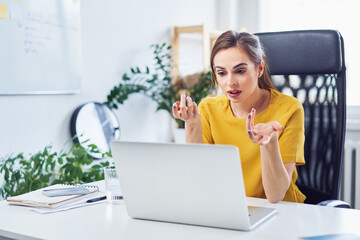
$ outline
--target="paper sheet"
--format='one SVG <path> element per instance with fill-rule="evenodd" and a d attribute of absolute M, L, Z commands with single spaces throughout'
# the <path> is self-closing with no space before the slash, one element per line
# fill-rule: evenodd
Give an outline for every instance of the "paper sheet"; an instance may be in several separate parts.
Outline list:
<path fill-rule="evenodd" d="M 49 197 L 43 194 L 43 190 L 54 189 L 66 189 L 70 187 L 76 187 L 79 185 L 73 185 L 57 184 L 44 188 L 40 189 L 20 195 L 7 198 L 7 203 L 12 204 L 34 207 L 59 208 L 57 207 L 68 205 L 71 203 L 75 203 L 83 199 L 88 199 L 98 195 L 98 186 L 82 185 L 78 186 L 85 187 L 91 191 L 87 194 L 75 195 L 61 196 Z"/>
<path fill-rule="evenodd" d="M 58 212 L 65 211 L 72 209 L 84 207 L 93 205 L 100 204 L 109 203 L 105 200 L 102 200 L 100 201 L 89 203 L 83 201 L 79 203 L 75 204 L 70 204 L 70 206 L 64 206 L 57 208 L 51 209 L 33 208 L 30 209 L 31 211 L 36 212 L 42 214 L 46 214 Z"/>
<path fill-rule="evenodd" d="M 75 202 L 56 208 L 50 209 L 44 208 L 26 207 L 31 211 L 36 212 L 42 214 L 46 214 L 58 212 L 65 211 L 72 209 L 84 207 L 99 204 L 108 204 L 108 201 L 106 200 L 102 200 L 90 203 L 85 202 L 87 201 L 87 200 L 104 196 L 106 195 L 102 192 L 100 192 L 96 195 L 94 195 L 88 198 Z"/>

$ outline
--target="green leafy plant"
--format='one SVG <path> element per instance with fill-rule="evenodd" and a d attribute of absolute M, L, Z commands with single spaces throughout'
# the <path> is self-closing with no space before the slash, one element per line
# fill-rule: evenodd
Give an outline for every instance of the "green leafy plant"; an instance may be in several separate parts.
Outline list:
<path fill-rule="evenodd" d="M 23 153 L 20 153 L 15 156 L 0 158 L 0 174 L 4 174 L 4 180 L 3 184 L 0 188 L 0 195 L 4 198 L 21 194 L 42 188 L 51 185 L 59 183 L 64 184 L 81 184 L 100 180 L 104 179 L 104 175 L 102 168 L 110 164 L 107 160 L 94 164 L 93 163 L 94 160 L 90 153 L 101 153 L 95 144 L 88 144 L 86 149 L 76 142 L 66 151 L 67 143 L 60 152 L 52 151 L 52 146 L 47 146 L 36 154 L 27 156 Z M 111 153 L 104 153 L 101 155 L 111 157 Z"/>
<path fill-rule="evenodd" d="M 180 94 L 184 92 L 191 97 L 197 104 L 204 98 L 211 94 L 215 93 L 215 88 L 213 82 L 212 74 L 210 71 L 194 74 L 174 81 L 171 75 L 171 57 L 170 52 L 171 46 L 165 43 L 152 45 L 155 63 L 155 73 L 150 72 L 149 66 L 145 66 L 143 71 L 138 67 L 134 67 L 130 68 L 130 73 L 123 74 L 121 82 L 111 90 L 107 96 L 107 100 L 106 104 L 111 108 L 117 109 L 119 104 L 123 104 L 126 99 L 133 93 L 142 93 L 158 103 L 157 110 L 166 110 L 172 117 L 172 104 L 180 99 Z M 177 119 L 177 123 L 179 127 L 183 127 L 184 125 L 183 121 Z"/>

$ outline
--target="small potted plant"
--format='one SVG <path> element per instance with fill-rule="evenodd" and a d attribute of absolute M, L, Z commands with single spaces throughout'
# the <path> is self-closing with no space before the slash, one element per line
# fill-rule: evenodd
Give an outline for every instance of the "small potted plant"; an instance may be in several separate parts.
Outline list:
<path fill-rule="evenodd" d="M 106 159 L 98 163 L 94 163 L 94 158 L 89 154 L 102 154 L 103 157 L 111 157 L 111 153 L 102 153 L 95 144 L 88 144 L 85 149 L 79 142 L 71 145 L 70 149 L 65 145 L 63 149 L 58 152 L 52 150 L 52 145 L 47 146 L 42 150 L 35 154 L 31 154 L 27 155 L 23 153 L 13 154 L 6 157 L 0 157 L 0 175 L 4 175 L 4 180 L 0 188 L 0 197 L 5 198 L 21 194 L 36 190 L 45 187 L 56 184 L 78 184 L 87 183 L 104 179 L 103 167 L 111 165 Z M 81 143 L 85 144 L 86 142 Z"/>
<path fill-rule="evenodd" d="M 172 116 L 172 107 L 173 103 L 180 99 L 180 95 L 184 92 L 189 96 L 191 96 L 194 102 L 199 103 L 203 98 L 216 93 L 216 89 L 213 83 L 212 73 L 209 71 L 198 73 L 174 81 L 174 80 L 171 74 L 171 57 L 170 52 L 171 46 L 165 43 L 152 45 L 155 63 L 155 73 L 150 72 L 149 66 L 144 67 L 142 71 L 139 67 L 134 67 L 130 68 L 130 73 L 123 74 L 121 82 L 111 90 L 107 97 L 107 101 L 106 104 L 111 108 L 117 109 L 119 104 L 123 104 L 130 94 L 135 93 L 142 93 L 158 103 L 157 110 L 164 109 Z M 176 118 L 176 123 L 178 128 L 184 128 L 184 122 Z"/>

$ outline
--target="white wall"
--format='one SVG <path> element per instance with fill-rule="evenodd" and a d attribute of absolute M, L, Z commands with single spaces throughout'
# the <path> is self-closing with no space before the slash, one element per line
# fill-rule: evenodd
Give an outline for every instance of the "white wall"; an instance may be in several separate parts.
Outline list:
<path fill-rule="evenodd" d="M 225 30 L 229 29 L 237 31 L 246 31 L 252 33 L 259 32 L 260 25 L 259 18 L 260 20 L 259 11 L 259 0 L 217 0 L 217 16 L 218 14 L 217 23 L 217 28 L 220 29 Z"/>
<path fill-rule="evenodd" d="M 358 71 L 360 47 L 359 43 L 360 39 L 360 32 L 353 29 L 355 23 L 360 21 L 360 16 L 358 13 L 359 5 L 359 1 L 355 0 L 320 0 L 316 1 L 306 0 L 296 0 L 292 1 L 282 0 L 260 0 L 260 19 L 261 31 L 282 31 L 291 30 L 314 29 L 335 29 L 340 32 L 344 40 L 346 71 L 346 83 L 347 105 L 356 106 L 360 106 L 360 100 L 358 92 L 360 85 L 358 78 Z"/>
<path fill-rule="evenodd" d="M 52 144 L 59 150 L 70 137 L 69 128 L 71 114 L 77 106 L 89 101 L 95 101 L 104 102 L 109 91 L 120 79 L 123 73 L 133 65 L 143 66 L 152 64 L 152 56 L 149 46 L 154 43 L 169 41 L 172 35 L 171 30 L 174 25 L 182 26 L 207 23 L 212 30 L 216 28 L 216 0 L 170 0 L 133 0 L 129 1 L 119 0 L 82 0 L 81 6 L 82 56 L 82 88 L 80 94 L 72 95 L 42 95 L 20 96 L 0 96 L 0 157 L 19 152 L 34 153 L 38 151 L 48 144 Z M 123 140 L 150 141 L 171 141 L 170 119 L 166 111 L 155 112 L 156 104 L 143 96 L 139 94 L 133 96 L 123 105 L 116 112 L 119 118 Z M 189 51 L 186 56 L 192 56 Z"/>

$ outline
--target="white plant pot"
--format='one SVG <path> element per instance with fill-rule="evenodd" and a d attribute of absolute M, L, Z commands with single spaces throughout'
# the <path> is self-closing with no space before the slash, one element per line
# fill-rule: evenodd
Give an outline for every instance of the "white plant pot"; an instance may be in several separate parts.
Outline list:
<path fill-rule="evenodd" d="M 185 129 L 183 128 L 178 128 L 174 127 L 173 130 L 173 135 L 174 139 L 173 137 L 175 143 L 185 143 Z"/>

